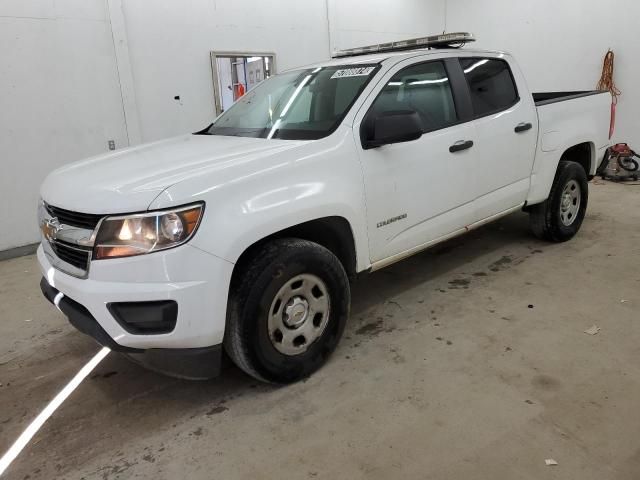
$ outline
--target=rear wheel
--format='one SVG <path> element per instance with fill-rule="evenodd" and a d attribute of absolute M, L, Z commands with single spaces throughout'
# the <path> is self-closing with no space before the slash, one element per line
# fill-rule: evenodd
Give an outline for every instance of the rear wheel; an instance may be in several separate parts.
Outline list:
<path fill-rule="evenodd" d="M 327 249 L 312 242 L 296 239 L 279 239 L 262 246 L 241 263 L 232 283 L 224 345 L 228 354 L 241 369 L 255 378 L 272 383 L 290 383 L 310 375 L 324 364 L 334 350 L 343 332 L 349 310 L 350 292 L 347 274 L 337 257 Z"/>
<path fill-rule="evenodd" d="M 530 228 L 538 238 L 556 242 L 562 242 L 571 239 L 579 230 L 583 221 L 586 211 L 588 199 L 588 183 L 585 171 L 580 164 L 570 161 L 560 161 L 558 168 L 549 196 L 545 202 L 532 206 L 529 211 L 530 215 Z"/>

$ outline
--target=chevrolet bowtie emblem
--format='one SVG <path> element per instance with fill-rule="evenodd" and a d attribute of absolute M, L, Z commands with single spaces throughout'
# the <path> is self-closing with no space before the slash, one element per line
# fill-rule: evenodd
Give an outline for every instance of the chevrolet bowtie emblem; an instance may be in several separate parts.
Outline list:
<path fill-rule="evenodd" d="M 57 218 L 53 217 L 54 218 L 45 219 L 41 224 L 41 230 L 45 238 L 50 242 L 56 240 L 58 231 L 62 228 Z"/>

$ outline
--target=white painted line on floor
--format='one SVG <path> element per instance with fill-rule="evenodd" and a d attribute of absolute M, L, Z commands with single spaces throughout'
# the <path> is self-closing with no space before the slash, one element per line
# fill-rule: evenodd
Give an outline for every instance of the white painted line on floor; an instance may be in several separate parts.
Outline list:
<path fill-rule="evenodd" d="M 18 438 L 0 460 L 0 476 L 2 475 L 47 420 L 60 406 L 101 361 L 107 356 L 110 351 L 109 347 L 103 347 L 75 376 L 53 399 L 29 425 Z"/>

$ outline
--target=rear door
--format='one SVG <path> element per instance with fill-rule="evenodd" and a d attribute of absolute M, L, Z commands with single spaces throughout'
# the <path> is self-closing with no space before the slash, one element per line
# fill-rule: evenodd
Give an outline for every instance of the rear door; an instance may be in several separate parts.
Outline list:
<path fill-rule="evenodd" d="M 481 220 L 522 204 L 526 199 L 529 189 L 531 172 L 535 155 L 537 136 L 537 116 L 533 100 L 516 65 L 509 61 L 507 56 L 501 55 L 497 57 L 481 56 L 459 57 L 460 65 L 467 82 L 475 120 L 473 122 L 478 137 L 475 175 L 477 182 L 476 220 Z"/>
<path fill-rule="evenodd" d="M 476 193 L 475 176 L 476 151 L 473 147 L 476 138 L 467 97 L 455 93 L 465 82 L 455 58 L 424 61 L 433 56 L 402 61 L 384 75 L 368 101 L 358 113 L 353 125 L 364 175 L 371 262 L 394 260 L 472 223 L 474 218 L 473 201 Z M 416 140 L 368 149 L 362 149 L 361 129 L 378 113 L 408 110 L 417 112 L 421 119 L 424 134 Z"/>

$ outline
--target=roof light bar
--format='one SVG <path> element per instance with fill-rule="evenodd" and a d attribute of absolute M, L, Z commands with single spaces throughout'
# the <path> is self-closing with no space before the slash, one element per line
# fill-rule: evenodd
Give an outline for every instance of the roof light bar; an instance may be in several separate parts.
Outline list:
<path fill-rule="evenodd" d="M 407 50 L 425 48 L 458 48 L 469 42 L 476 41 L 471 33 L 465 32 L 457 32 L 416 38 L 380 44 L 366 46 L 337 51 L 333 53 L 332 58 L 338 58 L 386 52 Z"/>

